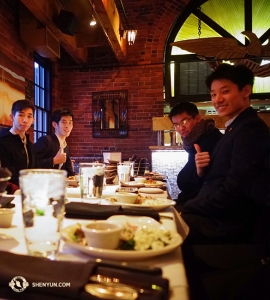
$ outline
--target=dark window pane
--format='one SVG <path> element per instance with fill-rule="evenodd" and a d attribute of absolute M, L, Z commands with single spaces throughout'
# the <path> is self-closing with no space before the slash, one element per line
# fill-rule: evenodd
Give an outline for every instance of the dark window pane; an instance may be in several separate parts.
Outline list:
<path fill-rule="evenodd" d="M 34 142 L 43 135 L 50 133 L 50 124 L 49 120 L 51 104 L 51 86 L 50 81 L 51 79 L 50 62 L 36 55 L 35 60 L 35 72 L 34 76 L 35 84 L 34 93 L 35 97 L 36 113 L 34 125 Z"/>

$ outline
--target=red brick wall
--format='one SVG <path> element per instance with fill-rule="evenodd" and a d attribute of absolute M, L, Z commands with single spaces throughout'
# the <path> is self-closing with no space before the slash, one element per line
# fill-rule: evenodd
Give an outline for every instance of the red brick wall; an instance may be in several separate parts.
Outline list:
<path fill-rule="evenodd" d="M 13 61 L 17 64 L 16 69 L 14 72 L 20 75 L 25 77 L 25 97 L 26 99 L 34 101 L 33 86 L 34 71 L 33 70 L 33 53 L 25 46 L 20 37 L 19 31 L 19 27 L 18 10 L 19 1 L 13 0 L 1 0 L 0 4 L 0 64 L 3 65 L 3 59 L 7 58 Z M 31 140 L 33 140 L 32 130 L 30 129 Z"/>
<path fill-rule="evenodd" d="M 163 64 L 164 48 L 168 34 L 173 22 L 188 0 L 184 1 L 158 1 L 154 0 L 142 1 L 125 0 L 124 4 L 130 25 L 134 24 L 138 32 L 134 46 L 128 46 L 127 64 L 117 67 L 109 66 L 107 61 L 102 65 L 93 67 L 89 65 L 81 72 L 77 69 L 63 69 L 59 71 L 60 91 L 58 95 L 57 104 L 68 105 L 73 109 L 76 117 L 73 131 L 68 141 L 73 156 L 101 156 L 103 151 L 121 151 L 124 158 L 128 158 L 135 154 L 137 158 L 144 157 L 151 161 L 151 153 L 149 146 L 157 144 L 156 132 L 152 132 L 152 117 L 163 115 Z M 92 130 L 91 126 L 92 116 L 92 92 L 116 90 L 128 90 L 128 139 L 116 139 L 92 138 Z"/>
<path fill-rule="evenodd" d="M 163 64 L 164 48 L 169 31 L 175 19 L 189 0 L 175 0 L 169 1 L 143 0 L 125 0 L 124 4 L 130 25 L 134 24 L 138 30 L 138 34 L 134 46 L 128 46 L 127 64 L 118 67 L 109 65 L 111 60 L 107 58 L 104 48 L 104 65 L 100 64 L 92 68 L 90 64 L 83 69 L 61 69 L 57 64 L 53 64 L 53 109 L 62 106 L 68 106 L 73 109 L 76 117 L 73 131 L 67 142 L 71 147 L 72 156 L 101 156 L 103 151 L 121 151 L 125 159 L 135 154 L 139 157 L 147 157 L 150 161 L 151 153 L 148 146 L 156 145 L 156 133 L 151 130 L 153 116 L 163 116 Z M 92 113 L 91 108 L 92 92 L 100 91 L 119 90 L 119 89 L 128 90 L 128 139 L 93 139 L 91 125 Z M 26 99 L 33 99 L 33 53 L 23 42 L 20 37 L 19 30 L 18 10 L 19 0 L 0 0 L 0 50 L 9 58 L 16 62 L 23 71 L 26 79 Z M 95 62 L 95 52 L 91 51 L 91 56 Z"/>

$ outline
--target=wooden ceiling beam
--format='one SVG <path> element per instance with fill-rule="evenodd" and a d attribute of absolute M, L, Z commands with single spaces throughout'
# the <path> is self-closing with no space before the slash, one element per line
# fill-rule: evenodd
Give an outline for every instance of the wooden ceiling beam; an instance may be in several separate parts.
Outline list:
<path fill-rule="evenodd" d="M 67 1 L 43 0 L 20 0 L 25 6 L 43 26 L 47 26 L 58 39 L 61 45 L 73 59 L 77 64 L 87 63 L 88 57 L 88 53 L 87 48 L 100 46 L 109 44 L 117 59 L 120 63 L 126 61 L 126 41 L 121 38 L 119 29 L 122 27 L 120 18 L 114 0 L 95 0 L 94 4 L 92 0 L 71 0 Z M 63 33 L 52 20 L 59 15 L 61 9 L 62 9 L 72 12 L 79 22 L 77 30 L 73 36 Z M 90 28 L 89 21 L 92 13 L 98 22 L 95 28 Z"/>
<path fill-rule="evenodd" d="M 127 45 L 126 41 L 121 37 L 120 32 L 123 26 L 122 26 L 119 14 L 114 0 L 97 0 L 94 2 L 93 0 L 89 0 L 90 4 L 94 7 L 95 16 L 97 17 L 97 20 L 101 27 L 108 41 L 110 46 L 114 53 L 118 61 L 122 62 L 126 62 L 126 45 Z"/>
<path fill-rule="evenodd" d="M 58 16 L 61 9 L 59 6 L 57 1 L 51 0 L 20 0 L 25 6 L 37 19 L 41 24 L 48 27 L 58 39 L 61 45 L 69 54 L 73 58 L 76 63 L 86 63 L 88 58 L 86 49 L 77 47 L 76 36 L 72 36 L 65 34 L 63 34 L 53 21 L 54 17 Z M 31 34 L 31 32 L 28 33 Z"/>

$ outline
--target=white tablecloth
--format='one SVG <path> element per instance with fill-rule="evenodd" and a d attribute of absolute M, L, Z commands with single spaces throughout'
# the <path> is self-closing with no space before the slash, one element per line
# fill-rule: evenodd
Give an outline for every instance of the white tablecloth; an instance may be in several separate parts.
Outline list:
<path fill-rule="evenodd" d="M 164 278 L 168 278 L 170 283 L 171 293 L 170 300 L 188 300 L 188 287 L 180 246 L 179 248 L 169 253 L 160 256 L 138 261 L 137 259 L 134 263 L 144 264 L 150 266 L 154 266 L 162 268 Z M 26 247 L 23 235 L 23 226 L 21 210 L 21 199 L 18 194 L 12 202 L 16 204 L 16 209 L 11 228 L 0 228 L 0 250 L 21 254 L 27 254 Z M 171 230 L 176 230 L 184 237 L 185 237 L 187 230 L 183 221 L 174 208 L 171 207 L 159 213 L 162 215 L 166 215 L 174 219 L 161 219 L 162 224 Z M 92 258 L 88 255 L 70 247 L 62 241 L 60 248 L 60 252 L 56 259 L 62 260 L 79 261 L 86 261 Z M 68 201 L 80 201 L 78 188 L 68 188 L 67 191 Z M 76 223 L 81 220 L 65 218 L 63 226 L 65 227 L 72 224 Z M 115 186 L 111 187 L 107 186 L 103 194 L 109 195 L 115 191 Z M 166 197 L 166 191 L 164 194 L 159 196 Z"/>

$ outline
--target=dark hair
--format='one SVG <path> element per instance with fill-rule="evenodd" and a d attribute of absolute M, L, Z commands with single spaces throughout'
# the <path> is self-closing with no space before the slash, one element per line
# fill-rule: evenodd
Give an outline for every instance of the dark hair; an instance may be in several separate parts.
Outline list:
<path fill-rule="evenodd" d="M 14 117 L 17 112 L 21 112 L 23 110 L 27 108 L 29 108 L 33 110 L 33 115 L 35 112 L 35 107 L 34 103 L 30 101 L 25 99 L 23 99 L 15 101 L 12 105 L 11 112 Z"/>
<path fill-rule="evenodd" d="M 253 88 L 254 80 L 254 75 L 252 71 L 246 66 L 241 64 L 237 65 L 232 65 L 224 63 L 217 67 L 215 71 L 214 71 L 209 75 L 206 78 L 205 82 L 208 89 L 211 90 L 211 86 L 213 82 L 212 81 L 225 79 L 230 81 L 237 85 L 239 90 L 241 91 L 246 85 L 251 85 Z"/>
<path fill-rule="evenodd" d="M 177 104 L 176 104 L 171 110 L 169 114 L 170 121 L 171 119 L 172 121 L 172 117 L 182 113 L 185 112 L 189 115 L 193 117 L 193 118 L 199 114 L 199 113 L 198 109 L 196 105 L 190 102 L 181 102 Z"/>
<path fill-rule="evenodd" d="M 61 120 L 62 116 L 71 116 L 72 118 L 72 122 L 74 119 L 74 115 L 72 111 L 68 108 L 60 108 L 56 110 L 53 113 L 51 118 L 52 122 L 60 123 L 58 122 Z"/>

